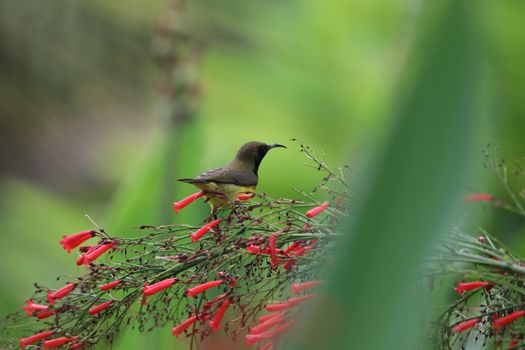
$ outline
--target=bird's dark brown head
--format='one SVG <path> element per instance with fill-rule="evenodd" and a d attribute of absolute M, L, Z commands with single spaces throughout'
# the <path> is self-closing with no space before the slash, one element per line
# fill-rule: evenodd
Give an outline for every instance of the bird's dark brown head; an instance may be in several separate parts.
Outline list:
<path fill-rule="evenodd" d="M 273 148 L 280 147 L 287 148 L 283 145 L 277 144 L 268 144 L 256 141 L 252 141 L 247 143 L 242 146 L 237 153 L 236 160 L 248 165 L 253 166 L 253 171 L 257 174 L 258 169 L 261 162 L 264 157 L 269 150 Z"/>

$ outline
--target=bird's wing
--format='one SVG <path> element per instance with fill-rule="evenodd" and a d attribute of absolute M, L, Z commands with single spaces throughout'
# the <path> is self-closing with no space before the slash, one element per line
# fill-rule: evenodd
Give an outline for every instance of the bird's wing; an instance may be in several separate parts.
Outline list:
<path fill-rule="evenodd" d="M 241 186 L 255 186 L 257 183 L 257 177 L 254 173 L 243 171 L 236 170 L 225 167 L 220 167 L 222 168 L 213 169 L 205 172 L 196 177 L 195 180 L 200 181 L 213 182 L 222 183 L 233 184 Z"/>

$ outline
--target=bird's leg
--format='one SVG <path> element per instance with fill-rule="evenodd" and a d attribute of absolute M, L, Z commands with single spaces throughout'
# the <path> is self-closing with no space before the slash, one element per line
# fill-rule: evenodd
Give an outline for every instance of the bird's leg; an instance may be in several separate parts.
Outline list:
<path fill-rule="evenodd" d="M 229 198 L 224 193 L 216 191 L 212 191 L 214 192 L 208 192 L 212 195 L 217 198 L 225 200 L 229 200 Z"/>

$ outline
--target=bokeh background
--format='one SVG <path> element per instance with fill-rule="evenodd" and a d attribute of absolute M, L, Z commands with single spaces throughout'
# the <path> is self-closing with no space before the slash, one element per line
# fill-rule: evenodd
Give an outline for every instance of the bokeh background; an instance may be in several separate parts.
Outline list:
<path fill-rule="evenodd" d="M 345 1 L 186 1 L 178 0 L 66 1 L 3 0 L 0 4 L 0 263 L 0 313 L 5 314 L 18 308 L 31 293 L 34 281 L 52 285 L 57 275 L 74 273 L 73 257 L 63 252 L 58 245 L 60 236 L 93 227 L 86 214 L 114 235 L 133 235 L 136 225 L 199 220 L 208 208 L 199 204 L 177 217 L 169 210 L 172 201 L 190 193 L 193 189 L 173 181 L 228 162 L 241 143 L 251 140 L 288 144 L 289 149 L 272 151 L 262 165 L 259 190 L 274 196 L 294 196 L 293 187 L 309 188 L 318 181 L 315 172 L 304 171 L 303 160 L 291 138 L 297 138 L 323 152 L 331 163 L 365 164 L 370 152 L 390 131 L 400 87 L 411 73 L 409 57 L 421 55 L 427 47 L 414 44 L 425 22 L 432 21 L 432 12 L 423 11 L 428 2 L 415 0 Z M 508 159 L 524 157 L 525 105 L 525 25 L 525 3 L 518 0 L 472 2 L 470 8 L 479 42 L 479 129 L 474 141 L 479 151 L 472 161 L 477 175 L 464 191 L 484 191 L 504 196 L 492 176 L 483 176 L 481 149 L 489 142 L 499 145 Z M 483 207 L 479 220 L 491 231 L 525 257 L 524 219 Z M 151 344 L 152 336 L 140 337 L 129 331 L 121 341 L 121 346 Z M 161 341 L 172 344 L 170 337 Z"/>

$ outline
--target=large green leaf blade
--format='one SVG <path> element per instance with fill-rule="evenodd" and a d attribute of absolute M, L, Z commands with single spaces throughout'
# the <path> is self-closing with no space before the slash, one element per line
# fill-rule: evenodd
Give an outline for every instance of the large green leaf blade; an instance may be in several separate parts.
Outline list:
<path fill-rule="evenodd" d="M 353 222 L 347 225 L 347 236 L 339 255 L 338 264 L 331 272 L 331 277 L 327 287 L 327 296 L 318 307 L 309 326 L 307 341 L 301 344 L 302 349 L 415 349 L 420 339 L 421 305 L 425 299 L 415 290 L 415 279 L 423 258 L 430 248 L 434 239 L 450 222 L 468 173 L 475 134 L 475 97 L 479 58 L 474 51 L 474 37 L 470 15 L 465 1 L 442 1 L 439 5 L 433 4 L 425 19 L 429 21 L 420 40 L 414 48 L 412 67 L 417 64 L 400 102 L 395 124 L 376 158 L 375 165 L 367 175 L 367 194 Z"/>

